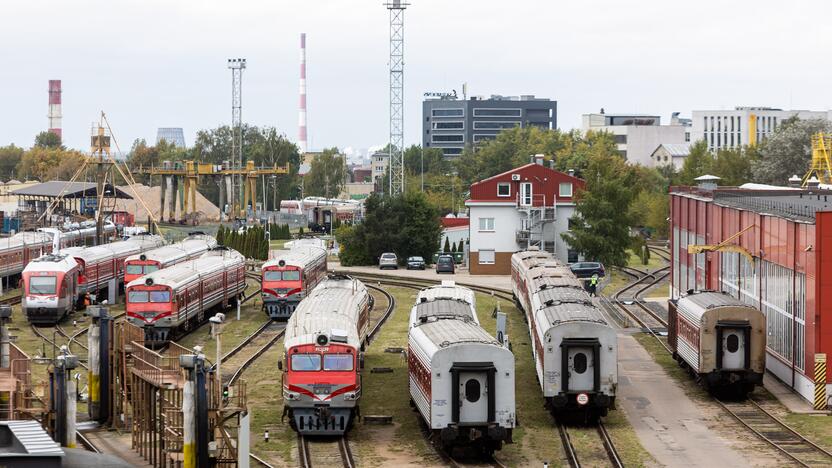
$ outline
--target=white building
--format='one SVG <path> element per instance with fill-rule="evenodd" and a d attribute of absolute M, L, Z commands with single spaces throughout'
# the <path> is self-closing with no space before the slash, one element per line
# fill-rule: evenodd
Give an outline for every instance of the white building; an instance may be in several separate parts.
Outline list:
<path fill-rule="evenodd" d="M 682 169 L 685 160 L 690 153 L 691 144 L 689 141 L 688 143 L 678 144 L 662 144 L 652 153 L 651 158 L 653 161 L 652 165 L 656 167 L 671 165 L 678 171 Z"/>
<path fill-rule="evenodd" d="M 686 119 L 679 119 L 675 113 L 670 125 L 661 125 L 660 116 L 650 115 L 618 114 L 605 114 L 602 109 L 601 113 L 583 114 L 583 131 L 604 131 L 613 134 L 618 149 L 622 156 L 631 164 L 638 164 L 648 167 L 653 166 L 652 153 L 662 144 L 682 144 L 690 141 L 690 128 L 686 123 Z"/>
<path fill-rule="evenodd" d="M 371 160 L 372 179 L 374 183 L 380 183 L 385 175 L 389 162 L 389 154 L 381 152 L 377 152 L 372 155 Z"/>
<path fill-rule="evenodd" d="M 831 119 L 832 111 L 786 110 L 764 107 L 737 107 L 733 110 L 704 110 L 692 112 L 691 142 L 695 142 L 703 139 L 707 142 L 709 150 L 716 151 L 723 149 L 736 149 L 745 146 L 752 146 L 763 141 L 786 119 L 796 116 L 801 119 Z"/>

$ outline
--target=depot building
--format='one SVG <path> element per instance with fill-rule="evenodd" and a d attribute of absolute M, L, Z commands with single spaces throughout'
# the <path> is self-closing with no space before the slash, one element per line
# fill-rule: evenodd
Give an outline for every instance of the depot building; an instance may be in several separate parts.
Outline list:
<path fill-rule="evenodd" d="M 832 354 L 832 190 L 763 186 L 751 184 L 738 188 L 720 188 L 709 182 L 697 187 L 672 187 L 670 191 L 670 225 L 672 263 L 671 276 L 671 299 L 677 299 L 688 290 L 721 290 L 764 312 L 767 320 L 767 379 L 774 376 L 810 402 L 815 402 L 815 363 Z M 826 387 L 826 395 L 832 395 L 829 368 L 819 380 Z M 705 253 L 688 253 L 691 245 L 701 246 Z"/>

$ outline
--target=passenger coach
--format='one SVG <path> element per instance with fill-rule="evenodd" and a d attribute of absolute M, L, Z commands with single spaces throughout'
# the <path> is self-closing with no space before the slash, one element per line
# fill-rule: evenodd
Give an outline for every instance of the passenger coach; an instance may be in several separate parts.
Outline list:
<path fill-rule="evenodd" d="M 754 387 L 763 383 L 766 354 L 766 318 L 759 309 L 747 305 L 725 293 L 712 291 L 690 291 L 678 300 L 670 302 L 669 313 L 668 342 L 673 352 L 673 356 L 682 366 L 687 368 L 713 393 L 728 393 L 742 397 L 753 391 Z"/>
<path fill-rule="evenodd" d="M 137 255 L 132 255 L 126 259 L 124 283 L 128 283 L 145 275 L 185 261 L 192 260 L 200 256 L 217 245 L 216 239 L 202 233 L 192 233 L 186 239 L 170 245 L 159 247 Z"/>
<path fill-rule="evenodd" d="M 516 253 L 512 256 L 512 287 L 515 298 L 526 317 L 533 346 L 532 351 L 539 383 L 548 406 L 556 412 L 578 414 L 588 421 L 604 415 L 614 406 L 617 384 L 617 339 L 615 330 L 608 324 L 601 310 L 594 305 L 581 283 L 567 267 L 558 263 L 547 253 L 535 250 Z"/>
<path fill-rule="evenodd" d="M 262 267 L 261 294 L 263 301 L 263 309 L 271 319 L 288 319 L 303 298 L 307 296 L 325 277 L 327 272 L 327 258 L 326 249 L 297 245 L 288 250 L 280 250 L 272 251 L 270 260 L 264 263 Z"/>

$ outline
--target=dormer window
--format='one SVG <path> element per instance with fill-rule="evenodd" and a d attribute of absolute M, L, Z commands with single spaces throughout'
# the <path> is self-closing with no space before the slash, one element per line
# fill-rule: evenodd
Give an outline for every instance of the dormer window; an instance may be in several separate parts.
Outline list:
<path fill-rule="evenodd" d="M 510 197 L 511 195 L 511 185 L 508 183 L 498 183 L 497 186 L 497 196 L 500 197 Z"/>

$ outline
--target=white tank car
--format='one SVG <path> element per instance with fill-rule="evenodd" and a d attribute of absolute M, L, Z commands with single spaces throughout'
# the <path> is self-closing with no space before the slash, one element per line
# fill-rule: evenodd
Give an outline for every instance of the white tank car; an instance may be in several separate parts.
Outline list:
<path fill-rule="evenodd" d="M 305 245 L 295 245 L 289 250 L 274 250 L 270 252 L 270 260 L 264 263 L 261 269 L 261 294 L 264 312 L 273 320 L 282 319 L 288 319 L 302 299 L 308 295 L 326 275 L 327 269 L 326 249 L 318 247 L 312 247 Z"/>
<path fill-rule="evenodd" d="M 526 315 L 533 346 L 532 350 L 539 384 L 548 405 L 557 412 L 581 412 L 589 418 L 606 415 L 607 411 L 614 406 L 617 384 L 617 334 L 566 265 L 559 264 L 549 255 L 542 257 L 539 251 L 517 253 L 512 256 L 512 281 L 516 299 Z"/>
<path fill-rule="evenodd" d="M 713 392 L 729 392 L 743 397 L 753 390 L 755 385 L 762 385 L 766 358 L 766 317 L 759 309 L 745 304 L 726 293 L 711 291 L 691 291 L 676 301 L 671 301 L 669 309 L 668 342 L 677 361 L 686 366 Z"/>
<path fill-rule="evenodd" d="M 74 258 L 66 254 L 48 254 L 31 261 L 22 272 L 23 286 L 21 297 L 21 308 L 29 322 L 37 324 L 53 324 L 58 322 L 66 315 L 74 311 L 77 297 L 79 265 Z"/>
<path fill-rule="evenodd" d="M 410 326 L 408 340 L 409 389 L 411 400 L 432 432 L 436 434 L 446 448 L 464 445 L 478 446 L 488 452 L 499 449 L 504 442 L 509 443 L 516 423 L 515 402 L 515 372 L 514 355 L 471 319 L 434 317 Z M 439 299 L 433 303 L 460 304 L 457 300 Z"/>
<path fill-rule="evenodd" d="M 361 354 L 369 329 L 368 316 L 370 304 L 370 297 L 363 283 L 346 275 L 329 275 L 302 301 L 288 320 L 284 337 L 284 355 L 278 366 L 283 373 L 284 417 L 288 415 L 293 429 L 303 434 L 326 435 L 341 435 L 349 430 L 355 417 L 360 415 L 359 402 L 361 394 L 361 381 L 360 372 L 363 362 Z"/>

